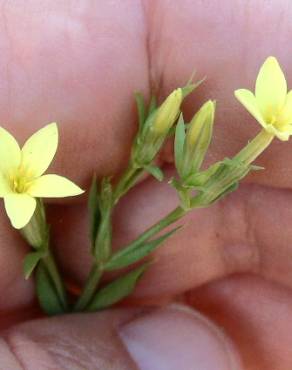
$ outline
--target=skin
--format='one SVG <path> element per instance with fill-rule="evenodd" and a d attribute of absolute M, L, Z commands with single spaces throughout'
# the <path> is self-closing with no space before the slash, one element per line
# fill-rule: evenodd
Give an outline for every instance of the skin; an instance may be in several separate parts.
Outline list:
<path fill-rule="evenodd" d="M 252 88 L 260 65 L 268 55 L 276 55 L 290 81 L 292 75 L 290 50 L 292 23 L 292 8 L 289 0 L 271 1 L 201 1 L 181 0 L 179 8 L 174 0 L 139 1 L 46 1 L 6 2 L 2 0 L 0 31 L 0 122 L 21 141 L 48 122 L 59 121 L 61 139 L 57 157 L 49 172 L 63 174 L 87 189 L 93 171 L 100 177 L 111 174 L 118 176 L 126 164 L 137 123 L 132 93 L 139 90 L 149 97 L 151 89 L 162 99 L 173 89 L 187 81 L 195 67 L 198 78 L 208 76 L 207 81 L 187 99 L 184 110 L 188 119 L 207 98 L 217 99 L 216 128 L 207 163 L 235 154 L 259 131 L 259 126 L 233 97 L 233 90 L 242 87 Z M 135 306 L 159 305 L 179 300 L 204 314 L 221 327 L 234 343 L 234 352 L 241 354 L 243 369 L 288 370 L 292 368 L 291 344 L 292 300 L 292 269 L 291 232 L 292 143 L 275 141 L 256 162 L 266 170 L 249 176 L 237 192 L 208 209 L 196 211 L 185 218 L 185 227 L 155 254 L 156 262 L 143 277 L 131 302 Z M 26 322 L 29 318 L 37 316 L 32 282 L 23 280 L 20 266 L 27 248 L 10 226 L 2 208 L 0 220 L 0 312 L 0 324 L 3 330 L 0 352 L 5 360 L 4 369 L 17 369 L 20 362 L 25 370 L 44 369 L 38 358 L 53 362 L 50 369 L 81 369 L 73 355 L 71 364 L 65 359 L 61 365 L 54 349 L 73 331 L 81 330 L 80 341 L 85 349 L 93 335 L 88 315 L 77 315 L 70 321 L 65 317 Z M 86 231 L 86 199 L 81 197 L 50 204 L 48 208 L 56 256 L 66 276 L 75 283 L 81 283 L 86 277 L 90 264 Z M 115 215 L 115 247 L 119 248 L 176 206 L 177 196 L 167 185 L 148 178 L 122 200 Z M 112 369 L 110 361 L 103 357 L 102 346 L 109 349 L 118 369 L 134 369 L 136 365 L 114 335 L 116 327 L 143 314 L 139 309 L 126 308 L 91 316 L 96 327 L 109 333 L 97 337 L 96 352 L 87 355 L 88 367 Z M 166 148 L 161 155 L 167 175 L 172 173 L 172 153 Z M 51 336 L 51 355 L 46 352 L 48 330 Z M 64 351 L 74 355 L 75 347 L 70 342 Z M 36 339 L 42 344 L 34 349 Z"/>

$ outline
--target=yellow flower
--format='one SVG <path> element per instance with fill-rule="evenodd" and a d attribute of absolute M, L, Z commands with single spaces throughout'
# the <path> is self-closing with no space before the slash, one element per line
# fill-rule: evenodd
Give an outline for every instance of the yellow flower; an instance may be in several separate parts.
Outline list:
<path fill-rule="evenodd" d="M 43 175 L 53 159 L 57 149 L 58 143 L 58 129 L 56 123 L 51 123 L 38 131 L 29 138 L 21 149 L 12 135 L 0 126 L 0 197 L 4 198 L 5 208 L 13 226 L 18 229 L 22 228 L 27 225 L 34 213 L 36 206 L 36 198 L 49 197 L 61 197 L 74 196 L 83 193 L 83 190 L 66 178 L 53 174 Z"/>
<path fill-rule="evenodd" d="M 287 85 L 285 77 L 275 57 L 269 56 L 260 69 L 256 82 L 255 90 L 255 94 L 248 90 L 244 89 L 235 90 L 235 95 L 237 98 L 262 126 L 266 131 L 284 141 L 288 140 L 290 135 L 292 134 L 292 89 L 287 94 Z"/>

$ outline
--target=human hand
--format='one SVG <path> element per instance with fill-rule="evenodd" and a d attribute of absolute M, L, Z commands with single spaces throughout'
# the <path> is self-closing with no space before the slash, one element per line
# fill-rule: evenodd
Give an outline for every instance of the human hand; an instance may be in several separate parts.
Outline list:
<path fill-rule="evenodd" d="M 151 87 L 162 97 L 187 80 L 195 67 L 200 78 L 207 74 L 208 80 L 187 100 L 186 111 L 190 116 L 206 98 L 218 99 L 214 138 L 209 161 L 214 161 L 236 153 L 259 128 L 233 97 L 233 91 L 239 87 L 251 87 L 260 65 L 268 55 L 276 55 L 289 79 L 291 8 L 288 1 L 268 2 L 258 0 L 253 2 L 181 1 L 179 7 L 175 1 L 121 2 L 85 1 L 81 3 L 72 1 L 46 2 L 29 1 L 24 4 L 2 2 L 0 115 L 2 124 L 22 140 L 47 122 L 56 121 L 60 122 L 61 142 L 53 170 L 64 175 L 86 187 L 94 170 L 100 176 L 118 173 L 126 163 L 136 124 L 132 92 L 139 90 L 149 96 Z M 237 192 L 209 209 L 194 212 L 185 218 L 186 227 L 156 253 L 157 261 L 145 275 L 132 300 L 133 308 L 122 308 L 94 314 L 75 315 L 24 322 L 36 315 L 32 282 L 23 280 L 21 266 L 26 247 L 11 229 L 1 208 L 0 285 L 3 293 L 0 299 L 1 325 L 6 328 L 0 343 L 0 369 L 56 370 L 135 369 L 138 362 L 141 369 L 201 369 L 240 369 L 237 358 L 242 357 L 242 368 L 249 370 L 291 370 L 292 358 L 290 353 L 292 304 L 289 290 L 292 279 L 290 242 L 292 235 L 290 228 L 292 213 L 289 206 L 292 175 L 290 170 L 291 144 L 276 141 L 256 162 L 267 169 L 249 177 Z M 66 275 L 71 279 L 80 282 L 86 277 L 90 263 L 87 254 L 87 240 L 85 200 L 79 203 L 50 204 L 49 208 L 56 254 Z M 116 216 L 115 246 L 122 245 L 161 217 L 177 203 L 176 194 L 165 185 L 148 178 L 120 203 Z M 171 157 L 167 148 L 160 156 L 171 173 Z M 192 310 L 170 304 L 174 302 L 187 303 Z M 207 315 L 214 323 L 208 321 L 197 312 Z M 152 307 L 168 304 L 157 310 Z"/>

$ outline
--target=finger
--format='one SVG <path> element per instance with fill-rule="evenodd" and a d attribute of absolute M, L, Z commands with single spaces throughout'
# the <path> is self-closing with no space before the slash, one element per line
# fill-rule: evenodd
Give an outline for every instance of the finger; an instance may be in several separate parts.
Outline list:
<path fill-rule="evenodd" d="M 147 313 L 143 312 L 115 310 L 98 314 L 91 314 L 77 315 L 29 322 L 9 330 L 0 342 L 1 366 L 7 370 L 13 370 L 24 369 L 28 370 L 53 368 L 66 370 L 97 369 L 142 370 L 176 370 L 180 368 L 191 370 L 198 368 L 205 370 L 241 370 L 240 360 L 232 343 L 220 330 L 205 318 L 184 307 L 171 307 Z"/>
<path fill-rule="evenodd" d="M 254 370 L 259 369 L 272 370 L 277 369 L 286 370 L 290 370 L 292 366 L 291 353 L 291 348 L 290 344 L 292 339 L 291 321 L 292 315 L 292 303 L 291 290 L 282 287 L 277 284 L 273 284 L 263 279 L 253 276 L 240 275 L 208 285 L 189 294 L 187 298 L 188 303 L 191 304 L 211 318 L 228 333 L 240 349 L 245 369 Z"/>
<path fill-rule="evenodd" d="M 139 89 L 147 94 L 148 85 L 147 58 L 145 44 L 145 28 L 140 4 L 125 0 L 122 6 L 117 6 L 117 2 L 110 3 L 103 1 L 94 4 L 90 1 L 84 1 L 82 6 L 76 6 L 75 2 L 59 1 L 44 1 L 41 6 L 36 0 L 31 0 L 21 5 L 7 3 L 0 9 L 4 18 L 0 40 L 1 53 L 3 57 L 0 64 L 1 91 L 0 98 L 0 121 L 19 138 L 23 140 L 36 129 L 51 121 L 60 122 L 61 142 L 56 161 L 51 170 L 67 175 L 79 182 L 89 177 L 95 169 L 98 173 L 112 173 L 121 167 L 127 156 L 135 125 L 132 93 Z"/>

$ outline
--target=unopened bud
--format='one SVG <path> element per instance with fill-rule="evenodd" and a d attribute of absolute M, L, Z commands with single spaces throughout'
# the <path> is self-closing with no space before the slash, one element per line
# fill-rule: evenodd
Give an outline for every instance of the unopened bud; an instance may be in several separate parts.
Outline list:
<path fill-rule="evenodd" d="M 188 169 L 187 173 L 191 171 L 193 172 L 197 171 L 200 167 L 203 161 L 211 141 L 212 136 L 214 119 L 215 109 L 215 102 L 210 100 L 205 103 L 195 115 L 191 121 L 187 132 L 186 139 L 186 153 L 185 164 Z"/>
<path fill-rule="evenodd" d="M 180 106 L 182 102 L 183 96 L 182 89 L 178 88 L 171 93 L 162 104 L 158 109 L 156 116 L 153 122 L 152 128 L 152 132 L 156 132 L 154 133 L 160 135 L 166 134 L 175 122 L 179 114 L 180 110 Z"/>

